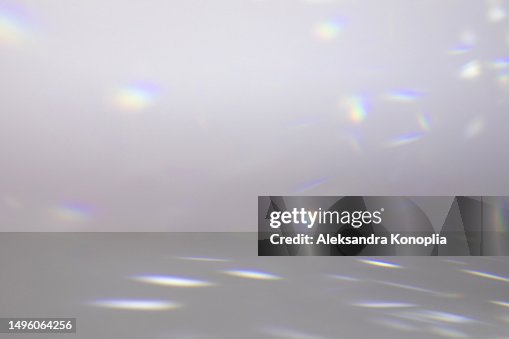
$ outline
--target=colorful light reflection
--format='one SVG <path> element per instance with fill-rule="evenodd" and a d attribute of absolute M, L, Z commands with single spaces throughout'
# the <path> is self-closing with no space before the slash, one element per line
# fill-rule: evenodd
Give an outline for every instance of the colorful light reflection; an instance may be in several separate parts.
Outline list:
<path fill-rule="evenodd" d="M 26 37 L 28 28 L 26 22 L 20 12 L 21 11 L 11 8 L 4 8 L 0 7 L 0 46 L 5 45 L 15 45 L 20 43 L 24 41 Z"/>
<path fill-rule="evenodd" d="M 146 109 L 153 105 L 158 95 L 159 90 L 157 86 L 148 84 L 132 84 L 120 88 L 116 90 L 113 98 L 113 102 L 116 107 L 124 111 L 133 112 L 138 112 Z"/>
<path fill-rule="evenodd" d="M 352 123 L 359 124 L 365 120 L 367 116 L 367 104 L 365 99 L 360 96 L 356 95 L 354 96 L 350 96 L 342 99 L 340 103 L 342 107 L 347 114 L 349 119 Z"/>
<path fill-rule="evenodd" d="M 76 223 L 85 221 L 93 216 L 93 209 L 86 205 L 79 203 L 66 203 L 59 205 L 50 210 L 51 213 L 54 218 L 64 222 Z"/>
<path fill-rule="evenodd" d="M 339 20 L 328 20 L 317 24 L 314 28 L 314 34 L 317 39 L 321 41 L 331 41 L 337 38 L 341 33 L 343 29 L 343 23 Z"/>

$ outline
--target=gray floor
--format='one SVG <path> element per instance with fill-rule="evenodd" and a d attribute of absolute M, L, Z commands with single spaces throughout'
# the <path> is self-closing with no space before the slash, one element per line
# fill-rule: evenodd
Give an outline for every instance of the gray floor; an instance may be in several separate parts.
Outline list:
<path fill-rule="evenodd" d="M 509 293 L 509 260 L 504 257 L 401 257 L 379 258 L 329 257 L 256 257 L 256 234 L 244 233 L 3 233 L 0 238 L 1 296 L 0 317 L 77 317 L 77 334 L 57 337 L 90 338 L 388 338 L 506 338 L 509 329 Z M 38 338 L 44 335 L 14 335 L 2 334 L 0 338 Z"/>

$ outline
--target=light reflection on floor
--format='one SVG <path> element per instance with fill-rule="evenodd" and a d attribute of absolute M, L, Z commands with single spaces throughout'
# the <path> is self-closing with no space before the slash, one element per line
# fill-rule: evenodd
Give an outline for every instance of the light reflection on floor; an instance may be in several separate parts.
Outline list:
<path fill-rule="evenodd" d="M 55 316 L 78 317 L 78 331 L 74 338 L 285 338 L 407 338 L 411 334 L 413 338 L 502 338 L 509 330 L 508 291 L 509 285 L 506 280 L 488 278 L 509 276 L 509 260 L 503 257 L 468 257 L 456 258 L 416 257 L 366 258 L 340 257 L 256 257 L 256 234 L 250 233 L 38 233 L 3 233 L 0 239 L 0 257 L 2 297 L 0 312 L 1 316 Z"/>

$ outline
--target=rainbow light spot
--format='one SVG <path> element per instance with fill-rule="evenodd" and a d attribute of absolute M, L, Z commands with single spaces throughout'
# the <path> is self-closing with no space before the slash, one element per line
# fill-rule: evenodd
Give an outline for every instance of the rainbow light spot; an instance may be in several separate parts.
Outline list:
<path fill-rule="evenodd" d="M 508 213 L 503 203 L 499 201 L 497 204 L 497 206 L 493 209 L 495 226 L 496 226 L 496 230 L 499 232 L 505 232 L 509 229 L 508 224 L 508 220 L 507 216 Z"/>
<path fill-rule="evenodd" d="M 422 130 L 426 132 L 430 130 L 431 126 L 431 122 L 429 117 L 428 115 L 423 113 L 419 113 L 417 116 L 417 120 L 421 129 Z"/>
<path fill-rule="evenodd" d="M 330 177 L 326 177 L 324 178 L 316 179 L 316 180 L 309 182 L 307 182 L 298 187 L 295 191 L 295 193 L 303 193 L 303 192 L 311 190 L 318 187 L 327 182 L 332 178 Z"/>
<path fill-rule="evenodd" d="M 52 209 L 51 213 L 53 217 L 61 221 L 68 222 L 73 222 L 73 223 L 85 221 L 91 217 L 94 211 L 89 207 L 81 204 L 73 203 L 67 203 L 58 206 Z"/>
<path fill-rule="evenodd" d="M 20 14 L 15 13 L 13 10 L 8 10 L 4 8 L 0 8 L 0 45 L 9 45 L 18 44 L 25 40 L 26 36 L 26 25 Z"/>
<path fill-rule="evenodd" d="M 144 311 L 160 311 L 171 310 L 180 307 L 181 305 L 172 302 L 156 300 L 141 300 L 121 299 L 119 300 L 101 300 L 95 301 L 90 303 L 91 305 L 105 308 L 125 310 Z"/>
<path fill-rule="evenodd" d="M 473 49 L 473 46 L 468 44 L 461 44 L 447 51 L 447 54 L 452 55 L 458 55 L 467 53 Z"/>
<path fill-rule="evenodd" d="M 241 278 L 260 280 L 279 280 L 282 279 L 278 276 L 268 273 L 259 271 L 249 270 L 230 270 L 223 272 L 226 273 L 226 274 Z"/>
<path fill-rule="evenodd" d="M 509 73 L 505 72 L 506 73 L 500 74 L 498 76 L 498 81 L 500 85 L 505 85 L 509 84 Z"/>
<path fill-rule="evenodd" d="M 398 137 L 386 143 L 386 147 L 395 147 L 404 145 L 412 143 L 417 141 L 422 138 L 423 134 L 421 133 L 414 133 L 410 134 L 406 134 Z"/>
<path fill-rule="evenodd" d="M 457 265 L 469 265 L 465 262 L 453 259 L 444 259 L 441 261 Z"/>
<path fill-rule="evenodd" d="M 460 77 L 464 79 L 472 79 L 476 78 L 480 76 L 482 72 L 481 64 L 479 61 L 475 60 L 467 63 L 461 68 L 460 73 Z"/>
<path fill-rule="evenodd" d="M 153 85 L 141 84 L 132 84 L 119 89 L 115 92 L 113 100 L 115 106 L 120 109 L 125 111 L 134 112 L 138 112 L 146 109 L 153 105 L 159 91 L 157 87 Z"/>
<path fill-rule="evenodd" d="M 445 312 L 437 311 L 422 311 L 421 316 L 428 319 L 438 321 L 449 323 L 467 323 L 473 321 L 470 318 L 460 315 Z"/>
<path fill-rule="evenodd" d="M 394 315 L 398 317 L 415 321 L 431 323 L 441 323 L 458 324 L 462 324 L 469 323 L 474 321 L 474 319 L 461 315 L 449 313 L 440 311 L 424 310 L 418 310 L 414 311 L 410 311 Z"/>
<path fill-rule="evenodd" d="M 362 307 L 367 308 L 376 308 L 380 309 L 397 308 L 406 308 L 413 307 L 417 306 L 414 304 L 399 302 L 384 302 L 376 301 L 370 302 L 372 301 L 368 302 L 361 302 L 353 303 L 352 306 Z"/>
<path fill-rule="evenodd" d="M 492 66 L 497 69 L 504 69 L 509 67 L 509 57 L 505 57 L 507 58 L 499 58 L 495 60 L 492 62 Z"/>
<path fill-rule="evenodd" d="M 350 121 L 357 124 L 362 123 L 365 119 L 367 115 L 367 109 L 365 100 L 360 96 L 352 96 L 342 100 L 342 105 L 344 109 L 347 113 Z"/>
<path fill-rule="evenodd" d="M 509 302 L 501 301 L 489 301 L 493 304 L 504 307 L 508 307 L 509 309 Z"/>
<path fill-rule="evenodd" d="M 179 277 L 170 276 L 154 275 L 149 275 L 147 276 L 138 276 L 132 277 L 132 279 L 138 281 L 150 284 L 173 287 L 192 288 L 213 286 L 214 284 L 206 281 L 194 279 Z"/>
<path fill-rule="evenodd" d="M 379 267 L 388 268 L 401 268 L 401 266 L 397 264 L 389 262 L 379 260 L 365 259 L 359 259 L 360 262 L 370 265 Z"/>
<path fill-rule="evenodd" d="M 501 276 L 495 275 L 495 274 L 478 271 L 463 269 L 459 271 L 466 273 L 476 276 L 480 277 L 497 281 L 509 282 L 509 278 L 508 278 Z"/>
<path fill-rule="evenodd" d="M 441 292 L 435 291 L 428 289 L 410 285 L 391 282 L 385 281 L 375 280 L 375 282 L 388 286 L 415 291 L 429 294 L 441 297 L 448 298 L 457 298 L 461 297 L 461 295 L 456 293 L 446 292 Z"/>
<path fill-rule="evenodd" d="M 343 29 L 343 22 L 336 20 L 330 20 L 317 24 L 314 28 L 314 34 L 318 40 L 325 41 L 331 41 L 337 38 L 341 33 Z"/>
<path fill-rule="evenodd" d="M 412 102 L 418 100 L 422 95 L 422 93 L 414 90 L 395 90 L 391 92 L 386 96 L 388 100 L 400 102 Z"/>
<path fill-rule="evenodd" d="M 342 275 L 338 275 L 332 274 L 333 275 L 328 275 L 328 277 L 332 278 L 332 279 L 341 281 L 356 282 L 361 280 L 359 279 L 354 277 Z"/>

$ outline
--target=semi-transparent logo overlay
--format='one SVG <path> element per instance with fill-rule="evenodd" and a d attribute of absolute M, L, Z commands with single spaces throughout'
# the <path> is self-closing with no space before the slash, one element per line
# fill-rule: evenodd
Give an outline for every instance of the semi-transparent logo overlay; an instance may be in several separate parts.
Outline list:
<path fill-rule="evenodd" d="M 418 196 L 414 197 L 372 196 L 260 196 L 258 200 L 258 255 L 263 256 L 307 255 L 332 256 L 506 256 L 509 252 L 509 197 L 479 196 Z"/>

